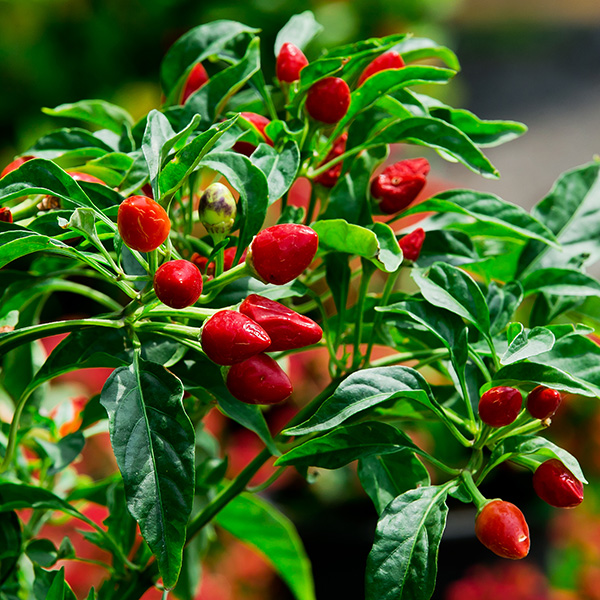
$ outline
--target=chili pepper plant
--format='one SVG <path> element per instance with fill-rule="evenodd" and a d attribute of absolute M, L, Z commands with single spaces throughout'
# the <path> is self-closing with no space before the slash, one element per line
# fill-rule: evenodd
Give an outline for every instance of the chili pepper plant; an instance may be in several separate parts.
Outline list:
<path fill-rule="evenodd" d="M 554 507 L 574 507 L 582 501 L 585 478 L 575 458 L 543 435 L 561 401 L 600 396 L 600 348 L 589 335 L 598 321 L 599 284 L 585 269 L 600 257 L 600 164 L 597 160 L 563 174 L 531 213 L 492 194 L 453 188 L 427 198 L 426 184 L 443 160 L 457 162 L 489 179 L 499 175 L 483 151 L 524 134 L 526 127 L 514 121 L 487 120 L 435 98 L 435 89 L 459 74 L 456 54 L 431 40 L 400 33 L 304 55 L 320 27 L 307 11 L 290 19 L 275 41 L 276 74 L 262 71 L 259 31 L 234 21 L 219 21 L 195 27 L 173 44 L 160 66 L 163 104 L 136 122 L 123 108 L 101 100 L 79 101 L 43 111 L 81 124 L 46 133 L 3 171 L 0 181 L 0 349 L 1 361 L 0 598 L 74 598 L 58 560 L 83 560 L 67 541 L 58 548 L 41 534 L 43 525 L 58 518 L 78 519 L 93 528 L 85 537 L 107 552 L 106 579 L 87 598 L 135 600 L 153 586 L 177 598 L 193 598 L 199 579 L 190 575 L 209 550 L 216 524 L 264 554 L 298 600 L 315 599 L 310 564 L 295 526 L 268 499 L 268 486 L 289 468 L 310 479 L 314 469 L 337 469 L 357 461 L 357 475 L 379 518 L 366 567 L 366 599 L 429 599 L 435 587 L 438 549 L 445 526 L 449 496 L 474 507 L 473 533 L 489 550 L 512 560 L 526 557 L 531 544 L 526 511 L 501 498 L 487 498 L 480 487 L 498 466 L 508 461 L 531 471 L 535 490 Z M 272 405 L 295 402 L 289 358 L 317 348 L 327 352 L 329 383 L 276 433 L 267 426 Z M 77 426 L 65 429 L 48 399 L 49 382 L 60 375 L 92 366 L 114 368 L 100 394 L 78 404 Z M 264 448 L 237 476 L 227 476 L 227 458 L 202 421 L 214 409 L 260 437 Z M 73 468 L 88 436 L 108 430 L 119 472 L 96 481 Z M 66 293 L 92 309 L 84 315 L 62 314 L 56 308 Z M 451 442 L 437 447 L 408 434 L 420 429 L 446 432 Z M 276 470 L 258 491 L 247 486 L 262 465 L 274 459 Z M 98 524 L 81 512 L 86 501 L 107 506 L 110 516 Z M 58 334 L 66 336 L 48 356 L 40 356 L 39 339 Z M 307 202 L 292 202 L 299 178 L 311 182 Z"/>

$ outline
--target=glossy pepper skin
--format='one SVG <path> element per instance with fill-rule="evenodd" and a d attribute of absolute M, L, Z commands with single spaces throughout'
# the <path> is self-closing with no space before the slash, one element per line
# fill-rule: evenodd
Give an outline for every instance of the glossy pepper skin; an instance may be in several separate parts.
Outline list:
<path fill-rule="evenodd" d="M 384 70 L 395 69 L 399 69 L 405 66 L 405 63 L 399 53 L 395 51 L 387 51 L 372 61 L 362 72 L 357 83 L 357 87 L 360 87 L 364 82 L 367 79 L 373 75 Z"/>
<path fill-rule="evenodd" d="M 5 207 L 0 207 L 0 222 L 14 223 L 13 222 L 13 218 L 12 213 L 9 208 Z"/>
<path fill-rule="evenodd" d="M 528 412 L 535 418 L 542 420 L 549 418 L 554 415 L 562 400 L 562 395 L 556 390 L 542 386 L 537 386 L 528 394 L 526 404 Z"/>
<path fill-rule="evenodd" d="M 159 247 L 168 237 L 171 225 L 168 215 L 164 209 L 155 201 L 144 196 L 131 196 L 121 203 L 118 210 L 117 223 L 119 232 L 124 242 L 129 248 L 142 252 L 149 252 Z"/>
<path fill-rule="evenodd" d="M 513 422 L 517 417 L 521 409 L 522 401 L 522 396 L 519 390 L 509 387 L 503 386 L 499 386 L 487 390 L 481 397 L 479 403 L 479 416 L 483 422 L 493 427 L 499 427 L 507 425 Z"/>
<path fill-rule="evenodd" d="M 425 233 L 422 228 L 418 228 L 408 234 L 399 240 L 399 245 L 403 252 L 404 258 L 413 262 L 417 260 L 420 254 L 425 238 Z"/>
<path fill-rule="evenodd" d="M 226 377 L 226 385 L 231 394 L 239 400 L 248 404 L 262 404 L 267 405 L 276 404 L 285 400 L 290 396 L 293 390 L 292 384 L 287 375 L 279 366 L 275 360 L 265 354 L 258 354 L 248 359 L 230 367 Z"/>
<path fill-rule="evenodd" d="M 320 341 L 323 333 L 321 327 L 311 319 L 292 310 L 280 303 L 256 294 L 251 294 L 240 305 L 239 311 L 260 325 L 267 333 L 271 340 L 271 344 L 266 350 L 270 352 L 287 350 L 300 348 L 314 344 Z"/>
<path fill-rule="evenodd" d="M 403 160 L 389 166 L 371 181 L 371 195 L 377 204 L 380 211 L 386 214 L 393 214 L 408 207 L 417 197 L 425 185 L 427 176 L 430 170 L 430 165 L 425 158 Z"/>
<path fill-rule="evenodd" d="M 341 174 L 343 162 L 340 162 L 313 179 L 314 181 L 325 187 L 330 188 L 334 187 L 338 180 Z M 347 131 L 339 136 L 323 162 L 325 164 L 342 155 L 345 151 L 348 135 Z"/>
<path fill-rule="evenodd" d="M 300 79 L 300 71 L 308 64 L 308 60 L 302 51 L 292 43 L 286 42 L 282 46 L 277 56 L 276 63 L 276 75 L 278 80 L 282 82 L 291 83 Z"/>
<path fill-rule="evenodd" d="M 266 127 L 271 123 L 270 119 L 259 114 L 250 112 L 243 112 L 239 115 L 254 127 L 267 144 L 273 147 L 273 142 L 265 132 Z M 250 156 L 256 148 L 256 145 L 246 141 L 242 140 L 235 143 L 232 149 L 237 152 L 247 156 Z"/>
<path fill-rule="evenodd" d="M 199 298 L 201 294 L 203 285 L 202 276 L 197 266 L 191 262 L 186 260 L 181 259 L 169 261 L 163 264 L 157 269 L 153 281 L 154 290 L 159 300 L 171 308 L 180 309 L 193 305 Z"/>
<path fill-rule="evenodd" d="M 194 65 L 187 78 L 183 88 L 180 103 L 184 105 L 188 98 L 208 81 L 209 77 L 203 65 L 199 62 Z"/>
<path fill-rule="evenodd" d="M 232 365 L 247 359 L 266 350 L 272 341 L 264 329 L 248 317 L 236 311 L 230 310 L 223 310 L 216 313 L 204 323 L 201 333 L 201 342 L 203 350 L 212 361 L 220 365 Z"/>
<path fill-rule="evenodd" d="M 526 557 L 530 549 L 529 529 L 524 516 L 520 510 L 512 503 L 500 500 L 493 500 L 484 505 L 477 515 L 475 525 L 475 533 L 481 543 L 500 557 L 516 560 Z"/>
<path fill-rule="evenodd" d="M 75 171 L 67 171 L 75 181 L 82 181 L 91 183 L 95 183 L 103 185 L 106 185 L 104 181 L 92 175 Z"/>
<path fill-rule="evenodd" d="M 296 224 L 280 224 L 264 229 L 255 236 L 249 247 L 249 251 L 246 257 L 246 262 L 259 278 L 265 282 L 277 285 L 282 285 L 298 277 L 311 263 L 316 253 L 318 246 L 318 235 L 314 230 L 307 226 Z"/>
<path fill-rule="evenodd" d="M 308 91 L 305 106 L 309 116 L 318 121 L 328 124 L 333 124 L 338 122 L 344 117 L 348 110 L 351 100 L 349 87 L 343 79 L 335 77 L 327 77 L 314 83 Z"/>
<path fill-rule="evenodd" d="M 532 481 L 534 489 L 537 495 L 549 505 L 560 508 L 573 508 L 579 505 L 583 501 L 584 495 L 583 483 L 577 479 L 573 473 L 560 461 L 556 459 L 550 459 L 539 465 L 534 473 Z"/>

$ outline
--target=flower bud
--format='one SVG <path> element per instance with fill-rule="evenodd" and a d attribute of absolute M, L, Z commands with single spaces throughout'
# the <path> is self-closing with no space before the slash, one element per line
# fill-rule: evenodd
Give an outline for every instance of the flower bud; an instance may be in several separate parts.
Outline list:
<path fill-rule="evenodd" d="M 539 465 L 534 473 L 532 481 L 534 489 L 537 495 L 549 505 L 560 508 L 572 508 L 577 506 L 583 501 L 584 495 L 583 485 L 567 467 L 560 461 L 556 459 L 550 459 Z"/>
<path fill-rule="evenodd" d="M 200 198 L 198 210 L 199 219 L 202 224 L 210 234 L 224 234 L 229 232 L 233 226 L 237 212 L 237 208 L 235 200 L 231 192 L 225 185 L 217 182 L 210 185 L 204 192 Z"/>
<path fill-rule="evenodd" d="M 493 427 L 499 427 L 507 425 L 513 422 L 517 417 L 521 409 L 522 401 L 522 396 L 519 390 L 509 387 L 499 386 L 490 389 L 481 396 L 479 403 L 479 416 L 483 422 Z"/>
<path fill-rule="evenodd" d="M 275 404 L 283 401 L 291 395 L 293 388 L 288 376 L 279 366 L 275 360 L 265 354 L 258 354 L 248 359 L 231 366 L 226 377 L 226 385 L 232 395 L 242 402 L 249 404 L 262 404 L 266 405 Z"/>
<path fill-rule="evenodd" d="M 515 560 L 522 559 L 529 553 L 530 543 L 528 525 L 522 512 L 512 503 L 500 500 L 492 500 L 483 506 L 477 515 L 475 525 L 475 533 L 481 543 L 500 557 Z"/>
<path fill-rule="evenodd" d="M 386 214 L 393 214 L 408 207 L 416 198 L 426 183 L 426 177 L 430 169 L 428 161 L 423 158 L 403 160 L 389 166 L 380 174 L 372 180 L 370 190 L 372 196 L 378 205 L 380 211 Z"/>
<path fill-rule="evenodd" d="M 256 294 L 251 294 L 240 305 L 239 311 L 247 316 L 260 325 L 267 333 L 271 340 L 271 344 L 266 350 L 270 352 L 287 350 L 300 348 L 314 344 L 320 341 L 323 333 L 321 327 L 311 319 L 292 310 L 280 303 Z"/>

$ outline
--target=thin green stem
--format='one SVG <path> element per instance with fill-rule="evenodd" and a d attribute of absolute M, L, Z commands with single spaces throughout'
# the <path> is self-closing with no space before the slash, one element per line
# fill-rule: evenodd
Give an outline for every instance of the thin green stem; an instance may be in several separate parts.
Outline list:
<path fill-rule="evenodd" d="M 360 351 L 360 346 L 362 339 L 365 303 L 369 285 L 371 278 L 375 271 L 376 267 L 369 261 L 361 258 L 362 266 L 362 272 L 358 295 L 357 303 L 355 309 L 356 312 L 354 338 L 354 344 L 352 366 L 353 369 L 357 368 L 361 362 L 363 357 Z"/>
<path fill-rule="evenodd" d="M 245 262 L 244 262 L 226 271 L 220 276 L 206 283 L 204 287 L 204 293 L 200 298 L 201 303 L 209 301 L 211 299 L 210 294 L 219 290 L 229 284 L 241 278 L 252 275 L 252 272 Z"/>
<path fill-rule="evenodd" d="M 475 364 L 480 370 L 484 376 L 487 382 L 492 382 L 492 377 L 490 373 L 485 364 L 479 355 L 473 350 L 470 347 L 468 350 L 468 354 Z"/>
<path fill-rule="evenodd" d="M 182 309 L 174 309 L 168 308 L 163 305 L 152 309 L 145 313 L 145 316 L 154 317 L 169 317 L 174 318 L 178 317 L 187 319 L 204 320 L 223 309 L 214 309 L 198 307 L 190 307 Z"/>
<path fill-rule="evenodd" d="M 336 157 L 324 164 L 315 169 L 309 169 L 306 176 L 310 179 L 317 177 L 330 169 L 347 158 L 356 154 L 362 150 L 362 147 L 358 146 L 358 147 L 351 149 Z"/>
<path fill-rule="evenodd" d="M 316 186 L 311 185 L 311 190 L 309 203 L 305 217 L 305 221 L 304 223 L 307 227 L 313 220 L 313 215 L 316 205 L 318 199 L 316 191 Z"/>
<path fill-rule="evenodd" d="M 479 490 L 473 479 L 471 471 L 466 470 L 461 471 L 461 477 L 472 498 L 473 501 L 478 511 L 482 509 L 484 505 L 488 503 L 488 501 Z"/>
<path fill-rule="evenodd" d="M 450 467 L 433 456 L 422 450 L 418 449 L 413 451 L 418 454 L 424 458 L 434 466 L 440 470 L 451 475 L 456 476 L 461 475 L 461 471 L 462 470 Z"/>
<path fill-rule="evenodd" d="M 425 350 L 413 352 L 397 353 L 386 356 L 371 362 L 371 367 L 379 367 L 392 365 L 413 360 L 417 360 L 422 358 L 426 359 L 431 358 L 438 360 L 445 358 L 449 356 L 449 351 L 445 348 L 443 349 Z"/>

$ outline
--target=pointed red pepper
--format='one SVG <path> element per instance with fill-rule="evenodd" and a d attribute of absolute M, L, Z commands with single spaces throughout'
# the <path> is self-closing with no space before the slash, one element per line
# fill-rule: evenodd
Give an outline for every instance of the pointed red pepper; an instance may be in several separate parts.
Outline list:
<path fill-rule="evenodd" d="M 425 238 L 425 232 L 421 227 L 416 229 L 399 240 L 399 245 L 403 252 L 404 258 L 413 262 L 417 260 L 420 254 Z"/>
<path fill-rule="evenodd" d="M 212 361 L 220 365 L 231 365 L 245 360 L 267 349 L 272 341 L 264 329 L 250 318 L 236 311 L 230 310 L 223 310 L 216 313 L 204 323 L 201 333 L 201 342 L 203 350 Z"/>
<path fill-rule="evenodd" d="M 268 352 L 280 351 L 300 348 L 314 344 L 320 341 L 323 333 L 321 327 L 311 319 L 292 310 L 280 303 L 256 294 L 251 294 L 241 303 L 239 311 L 249 317 L 261 326 L 267 333 L 271 339 L 271 345 L 267 348 Z"/>
<path fill-rule="evenodd" d="M 583 501 L 584 495 L 583 483 L 577 479 L 573 473 L 560 461 L 556 459 L 550 459 L 539 465 L 534 473 L 532 481 L 534 489 L 537 495 L 549 505 L 560 508 L 573 508 L 579 505 Z"/>
<path fill-rule="evenodd" d="M 248 112 L 243 112 L 239 115 L 252 126 L 264 140 L 268 145 L 273 146 L 273 141 L 269 138 L 265 132 L 266 127 L 271 122 L 268 118 L 256 113 Z M 232 149 L 237 152 L 244 155 L 249 156 L 253 153 L 257 146 L 247 141 L 242 140 L 235 143 Z"/>
<path fill-rule="evenodd" d="M 308 64 L 308 60 L 302 51 L 292 43 L 287 42 L 282 45 L 276 60 L 276 74 L 279 81 L 291 83 L 300 79 L 300 71 Z"/>
<path fill-rule="evenodd" d="M 281 368 L 274 359 L 265 354 L 258 354 L 248 359 L 230 367 L 226 377 L 226 385 L 232 395 L 242 402 L 250 404 L 262 404 L 266 405 L 275 404 L 283 401 L 291 395 L 293 388 L 288 376 Z"/>
<path fill-rule="evenodd" d="M 395 51 L 387 51 L 372 61 L 362 72 L 357 83 L 357 87 L 360 87 L 366 79 L 379 72 L 384 70 L 395 69 L 399 69 L 405 66 L 405 63 L 399 53 Z"/>
<path fill-rule="evenodd" d="M 483 506 L 477 515 L 475 525 L 475 533 L 481 543 L 500 557 L 516 560 L 524 558 L 529 553 L 530 543 L 528 526 L 522 511 L 512 503 L 500 500 L 492 500 Z"/>
<path fill-rule="evenodd" d="M 15 159 L 4 168 L 0 174 L 0 178 L 4 177 L 4 176 L 20 167 L 24 163 L 34 158 L 34 156 L 24 156 Z"/>
<path fill-rule="evenodd" d="M 183 87 L 180 104 L 184 105 L 188 98 L 208 81 L 209 77 L 201 62 L 197 62 L 190 72 Z"/>
<path fill-rule="evenodd" d="M 407 207 L 414 201 L 425 185 L 430 166 L 425 158 L 403 160 L 389 166 L 379 175 L 374 178 L 371 183 L 371 194 L 382 212 L 386 214 L 393 214 Z"/>

